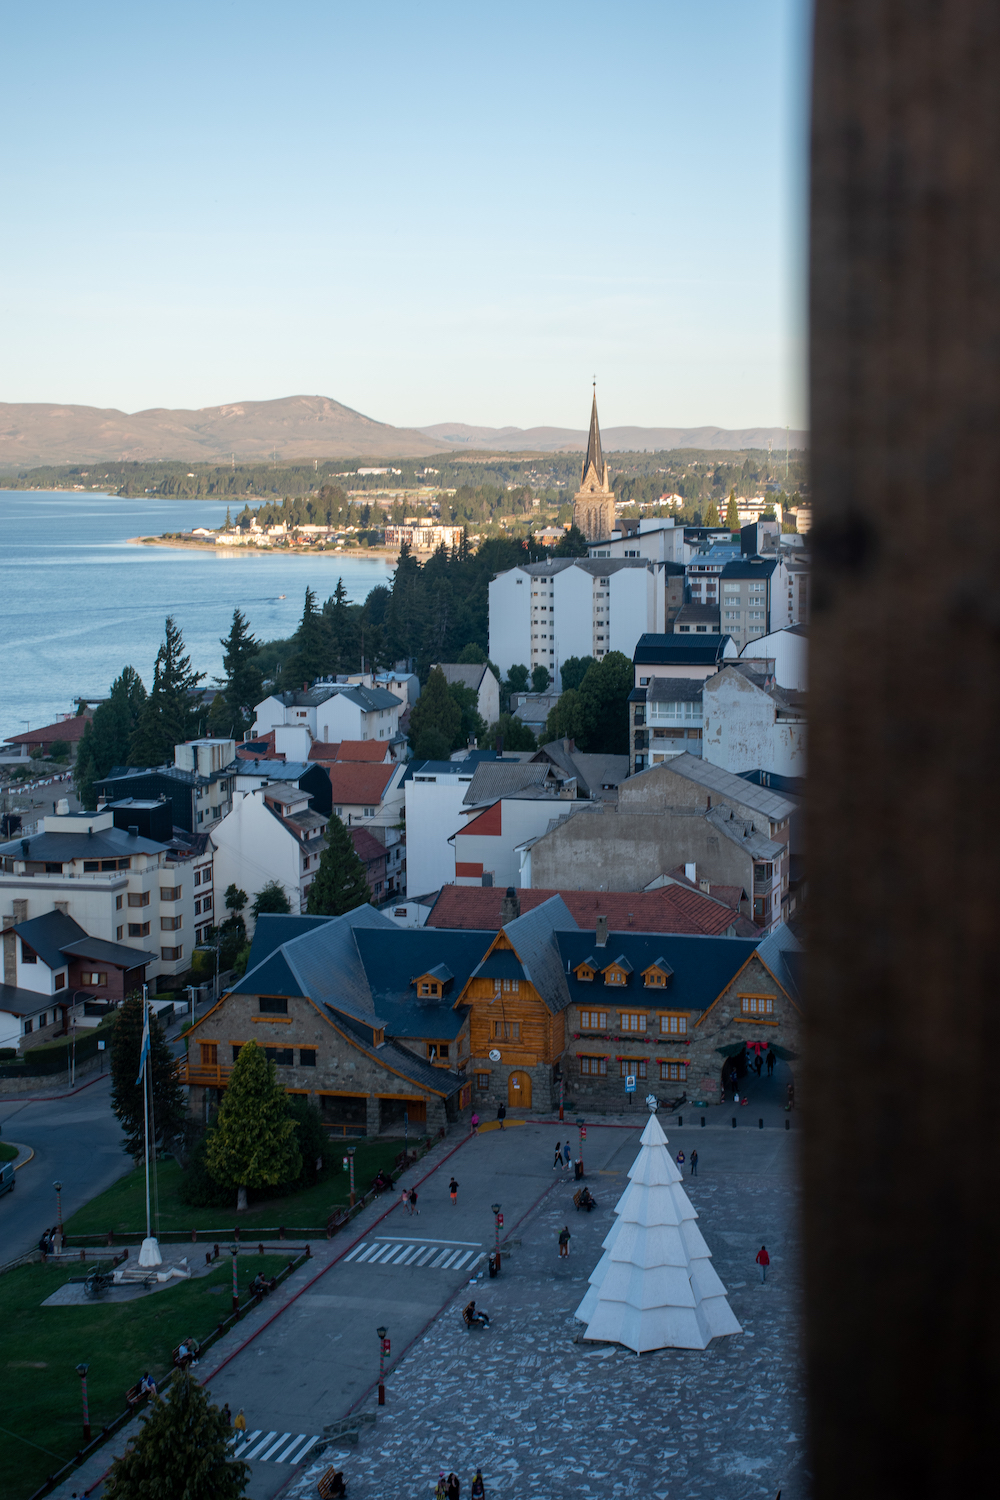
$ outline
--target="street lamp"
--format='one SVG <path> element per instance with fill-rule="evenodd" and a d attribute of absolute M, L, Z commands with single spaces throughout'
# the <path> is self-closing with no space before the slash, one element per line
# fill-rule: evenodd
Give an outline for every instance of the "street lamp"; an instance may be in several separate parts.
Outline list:
<path fill-rule="evenodd" d="M 231 1246 L 232 1264 L 232 1311 L 237 1313 L 239 1306 L 238 1279 L 238 1246 L 234 1244 Z"/>
<path fill-rule="evenodd" d="M 89 1367 L 89 1363 L 81 1363 L 76 1366 L 76 1370 L 81 1378 L 83 1423 L 83 1434 L 85 1443 L 89 1443 L 91 1439 L 91 1429 L 89 1415 L 86 1378 Z"/>
<path fill-rule="evenodd" d="M 353 1209 L 355 1205 L 355 1155 L 356 1147 L 349 1147 L 348 1150 L 350 1181 L 350 1205 Z"/>
<path fill-rule="evenodd" d="M 583 1143 L 586 1138 L 586 1123 L 583 1119 L 578 1119 L 579 1137 L 579 1143 L 578 1156 L 580 1177 L 584 1177 L 583 1150 Z"/>
<path fill-rule="evenodd" d="M 56 1181 L 53 1185 L 57 1195 L 57 1231 L 60 1241 L 60 1250 L 62 1246 L 63 1230 L 61 1203 L 61 1197 L 62 1185 L 60 1181 Z"/>
<path fill-rule="evenodd" d="M 385 1326 L 379 1326 L 376 1331 L 380 1344 L 380 1358 L 378 1388 L 378 1404 L 383 1407 L 385 1403 L 384 1376 L 385 1357 L 390 1349 L 390 1342 L 387 1336 L 388 1331 Z"/>
<path fill-rule="evenodd" d="M 495 1221 L 495 1252 L 494 1261 L 496 1269 L 498 1275 L 501 1267 L 500 1242 L 500 1231 L 503 1221 L 501 1210 L 501 1204 L 495 1203 L 491 1206 Z"/>

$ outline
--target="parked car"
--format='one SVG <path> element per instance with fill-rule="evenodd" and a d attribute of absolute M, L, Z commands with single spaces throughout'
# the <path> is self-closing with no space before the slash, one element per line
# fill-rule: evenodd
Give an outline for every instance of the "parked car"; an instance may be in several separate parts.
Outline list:
<path fill-rule="evenodd" d="M 6 1192 L 14 1190 L 16 1183 L 14 1165 L 12 1162 L 5 1162 L 0 1167 L 0 1196 L 3 1196 Z"/>

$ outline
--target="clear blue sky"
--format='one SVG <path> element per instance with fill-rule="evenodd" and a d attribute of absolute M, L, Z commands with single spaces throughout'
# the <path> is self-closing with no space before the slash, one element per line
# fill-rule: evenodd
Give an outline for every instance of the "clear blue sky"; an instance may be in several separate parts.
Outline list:
<path fill-rule="evenodd" d="M 0 284 L 0 400 L 76 402 L 134 410 L 322 392 L 385 422 L 585 425 L 591 377 L 597 375 L 603 424 L 803 424 L 803 246 L 808 29 L 808 0 L 537 0 L 476 3 L 316 0 L 130 0 L 126 3 L 5 0 L 0 9 L 3 68 L 0 169 L 5 216 Z"/>

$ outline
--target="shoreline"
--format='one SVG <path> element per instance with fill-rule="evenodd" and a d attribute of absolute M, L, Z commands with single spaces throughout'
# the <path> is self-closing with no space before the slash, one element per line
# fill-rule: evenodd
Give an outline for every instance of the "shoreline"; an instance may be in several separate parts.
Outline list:
<path fill-rule="evenodd" d="M 252 546 L 220 547 L 216 544 L 198 539 L 172 539 L 162 535 L 128 537 L 127 544 L 165 547 L 180 550 L 199 550 L 217 555 L 238 556 L 250 555 L 268 557 L 318 557 L 370 559 L 398 563 L 399 552 L 382 549 L 359 548 L 325 549 L 321 552 L 310 548 L 260 548 Z M 413 556 L 431 557 L 434 551 L 425 549 L 420 552 L 412 552 Z"/>

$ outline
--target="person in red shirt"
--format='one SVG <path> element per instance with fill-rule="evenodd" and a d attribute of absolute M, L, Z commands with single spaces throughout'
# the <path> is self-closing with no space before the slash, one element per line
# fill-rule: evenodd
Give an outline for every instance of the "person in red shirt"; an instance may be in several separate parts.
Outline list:
<path fill-rule="evenodd" d="M 766 1282 L 767 1269 L 770 1263 L 770 1257 L 763 1243 L 756 1257 L 756 1263 L 760 1266 L 762 1283 Z"/>

